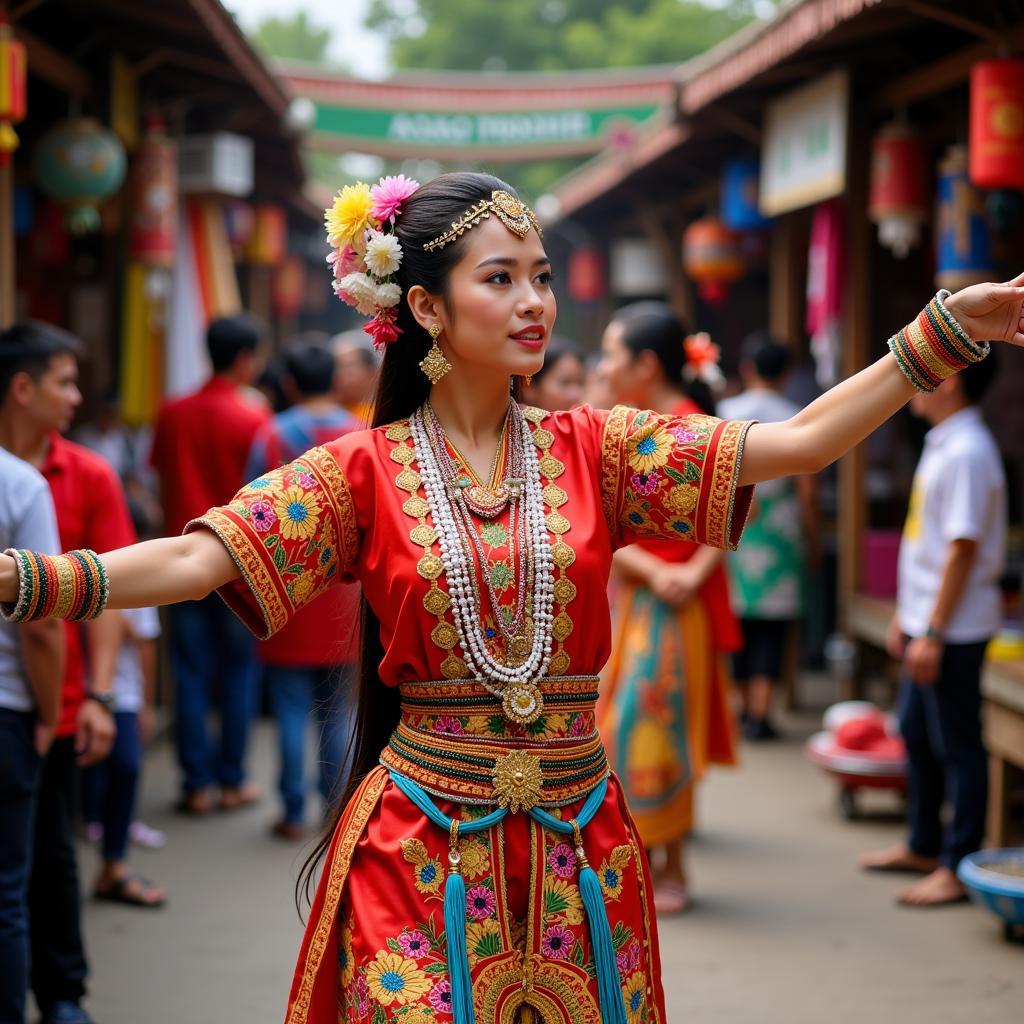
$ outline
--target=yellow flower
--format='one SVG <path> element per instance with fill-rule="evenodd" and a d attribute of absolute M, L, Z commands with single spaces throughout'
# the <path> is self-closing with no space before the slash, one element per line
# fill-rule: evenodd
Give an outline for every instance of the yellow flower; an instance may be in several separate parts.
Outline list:
<path fill-rule="evenodd" d="M 274 511 L 278 517 L 281 535 L 286 539 L 307 539 L 315 534 L 320 516 L 320 506 L 315 493 L 304 491 L 300 486 L 293 486 L 284 490 L 275 500 Z"/>
<path fill-rule="evenodd" d="M 400 1017 L 396 1019 L 403 1024 L 436 1024 L 436 1019 L 428 1014 L 427 1010 L 422 1007 L 413 1007 Z"/>
<path fill-rule="evenodd" d="M 623 988 L 623 999 L 629 1024 L 642 1024 L 646 1019 L 646 1003 L 645 999 L 646 987 L 643 972 L 636 971 L 628 978 Z"/>
<path fill-rule="evenodd" d="M 621 845 L 614 848 L 608 858 L 602 862 L 597 872 L 606 901 L 616 901 L 621 897 L 625 871 L 631 861 L 631 848 L 627 845 Z"/>
<path fill-rule="evenodd" d="M 673 438 L 656 419 L 640 428 L 629 440 L 627 456 L 628 465 L 638 474 L 647 476 L 667 463 L 674 444 Z"/>
<path fill-rule="evenodd" d="M 414 885 L 418 892 L 428 895 L 438 895 L 444 878 L 440 860 L 436 857 L 430 856 L 425 845 L 419 839 L 408 839 L 401 842 L 403 859 L 413 865 L 414 879 Z"/>
<path fill-rule="evenodd" d="M 488 852 L 487 848 L 481 840 L 477 838 L 462 840 L 460 845 L 461 863 L 461 872 L 466 879 L 473 880 L 485 875 L 489 870 L 490 865 Z"/>
<path fill-rule="evenodd" d="M 548 876 L 545 880 L 544 889 L 545 912 L 546 916 L 557 917 L 561 916 L 568 925 L 581 925 L 584 920 L 584 909 L 578 886 L 560 878 Z"/>
<path fill-rule="evenodd" d="M 665 505 L 668 510 L 677 515 L 690 516 L 697 507 L 699 492 L 696 486 L 686 484 L 672 487 L 665 497 Z"/>
<path fill-rule="evenodd" d="M 292 601 L 295 606 L 303 604 L 309 596 L 313 589 L 313 580 L 314 574 L 310 572 L 305 572 L 295 580 L 292 589 Z"/>
<path fill-rule="evenodd" d="M 356 185 L 345 185 L 335 197 L 332 206 L 325 210 L 325 222 L 328 243 L 333 247 L 340 248 L 348 245 L 358 249 L 362 248 L 363 236 L 366 229 L 372 225 L 372 200 L 369 186 L 359 181 Z"/>
<path fill-rule="evenodd" d="M 494 917 L 478 922 L 468 922 L 466 933 L 467 951 L 470 963 L 474 964 L 481 958 L 501 952 L 501 939 L 499 923 Z"/>
<path fill-rule="evenodd" d="M 352 983 L 354 976 L 354 960 L 352 946 L 352 932 L 350 926 L 346 925 L 341 928 L 339 943 L 339 953 L 340 981 L 342 986 L 346 987 Z"/>
<path fill-rule="evenodd" d="M 386 1006 L 396 1003 L 402 1005 L 413 1002 L 428 992 L 431 987 L 431 982 L 427 975 L 418 968 L 415 961 L 392 952 L 382 950 L 377 953 L 374 961 L 367 967 L 366 978 L 371 996 L 379 1003 Z"/>

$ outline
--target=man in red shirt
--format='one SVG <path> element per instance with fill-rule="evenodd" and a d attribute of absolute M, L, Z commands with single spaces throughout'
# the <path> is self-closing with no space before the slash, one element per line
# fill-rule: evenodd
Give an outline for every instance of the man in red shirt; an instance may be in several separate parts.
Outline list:
<path fill-rule="evenodd" d="M 356 584 L 336 584 L 297 614 L 277 634 L 260 644 L 259 651 L 279 732 L 281 767 L 280 782 L 283 816 L 273 827 L 274 834 L 286 839 L 302 838 L 306 791 L 305 770 L 309 717 L 315 715 L 318 734 L 319 791 L 326 801 L 341 787 L 354 729 L 354 702 L 350 700 L 357 655 L 356 632 L 359 590 Z M 332 441 L 359 426 L 355 418 L 332 399 L 335 371 L 334 356 L 325 346 L 310 344 L 290 348 L 284 358 L 284 389 L 295 404 L 262 426 L 254 440 L 246 476 L 250 479 L 292 461 L 310 448 Z"/>
<path fill-rule="evenodd" d="M 231 809 L 253 802 L 262 795 L 256 787 L 245 782 L 244 760 L 250 722 L 256 708 L 259 678 L 252 637 L 215 594 L 201 601 L 181 603 L 170 609 L 170 649 L 176 684 L 177 751 L 183 775 L 181 810 L 200 815 L 212 809 L 209 787 L 219 784 L 222 808 Z M 207 330 L 207 346 L 214 374 L 197 393 L 165 403 L 156 422 L 151 461 L 160 478 L 167 534 L 179 534 L 188 521 L 229 500 L 243 484 L 247 457 L 254 434 L 270 416 L 268 408 L 245 391 L 257 378 L 261 360 L 262 329 L 257 321 L 246 314 L 214 320 Z M 222 734 L 217 755 L 212 755 L 207 719 L 214 683 L 220 684 Z"/>
<path fill-rule="evenodd" d="M 111 687 L 120 640 L 119 613 L 110 611 L 87 625 L 89 658 L 84 657 L 80 625 L 66 623 L 66 663 L 62 686 L 62 706 L 55 739 L 44 765 L 38 801 L 29 902 L 33 988 L 45 1024 L 90 1024 L 89 1015 L 78 1005 L 85 993 L 86 963 L 79 922 L 79 892 L 74 835 L 77 766 L 99 762 L 109 754 L 115 732 Z M 61 437 L 82 399 L 77 386 L 79 345 L 73 337 L 50 325 L 22 322 L 0 333 L 0 445 L 40 470 L 50 485 L 63 550 L 90 548 L 100 553 L 132 544 L 136 538 L 121 486 L 113 469 L 96 454 Z"/>

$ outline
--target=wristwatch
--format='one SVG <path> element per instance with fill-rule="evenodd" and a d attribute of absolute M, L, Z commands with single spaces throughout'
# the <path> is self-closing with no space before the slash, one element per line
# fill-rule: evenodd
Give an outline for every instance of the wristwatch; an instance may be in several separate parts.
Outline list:
<path fill-rule="evenodd" d="M 938 643 L 945 644 L 946 640 L 945 632 L 935 625 L 929 624 L 924 635 L 926 639 L 938 642 Z"/>
<path fill-rule="evenodd" d="M 86 694 L 86 699 L 93 700 L 106 710 L 109 714 L 114 715 L 116 711 L 116 699 L 113 693 L 107 692 L 102 692 L 88 691 Z"/>

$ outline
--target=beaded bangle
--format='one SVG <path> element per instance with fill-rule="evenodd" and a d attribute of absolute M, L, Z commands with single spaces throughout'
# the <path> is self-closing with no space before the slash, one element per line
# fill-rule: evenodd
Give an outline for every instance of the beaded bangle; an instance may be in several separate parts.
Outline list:
<path fill-rule="evenodd" d="M 915 320 L 889 339 L 888 346 L 902 372 L 919 391 L 933 392 L 944 380 L 986 357 L 991 349 L 988 342 L 975 342 L 945 307 L 944 302 L 952 293 L 941 289 Z"/>
<path fill-rule="evenodd" d="M 20 549 L 8 549 L 4 553 L 14 558 L 18 573 L 18 597 L 15 605 L 0 605 L 0 614 L 9 621 L 21 622 L 53 617 L 74 621 L 84 621 L 97 618 L 104 611 L 109 595 L 109 585 L 106 571 L 98 555 L 92 550 L 77 550 L 55 557 Z"/>

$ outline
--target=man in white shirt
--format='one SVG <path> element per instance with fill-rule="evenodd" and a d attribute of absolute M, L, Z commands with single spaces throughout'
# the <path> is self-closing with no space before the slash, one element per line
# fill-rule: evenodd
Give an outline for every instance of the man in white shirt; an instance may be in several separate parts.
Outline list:
<path fill-rule="evenodd" d="M 0 618 L 0 1021 L 23 1021 L 28 983 L 29 936 L 27 900 L 36 799 L 43 760 L 52 739 L 60 707 L 60 690 L 64 667 L 64 632 L 58 619 L 16 625 Z M 57 554 L 60 550 L 55 514 L 47 481 L 33 467 L 0 448 L 0 551 L 13 546 Z"/>
<path fill-rule="evenodd" d="M 920 872 L 926 876 L 899 894 L 900 902 L 913 906 L 932 906 L 964 900 L 966 893 L 955 874 L 960 859 L 981 847 L 987 802 L 987 756 L 982 741 L 980 677 L 986 647 L 1002 620 L 999 578 L 1003 570 L 1007 526 L 1006 485 L 1000 452 L 977 407 L 996 372 L 995 358 L 991 357 L 943 383 L 934 393 L 916 395 L 910 408 L 931 423 L 915 478 L 900 551 L 897 613 L 889 628 L 888 649 L 904 663 L 900 697 L 900 723 L 909 758 L 909 836 L 903 844 L 864 856 L 860 863 L 870 869 Z M 953 809 L 949 825 L 943 829 L 941 808 L 947 800 Z"/>

